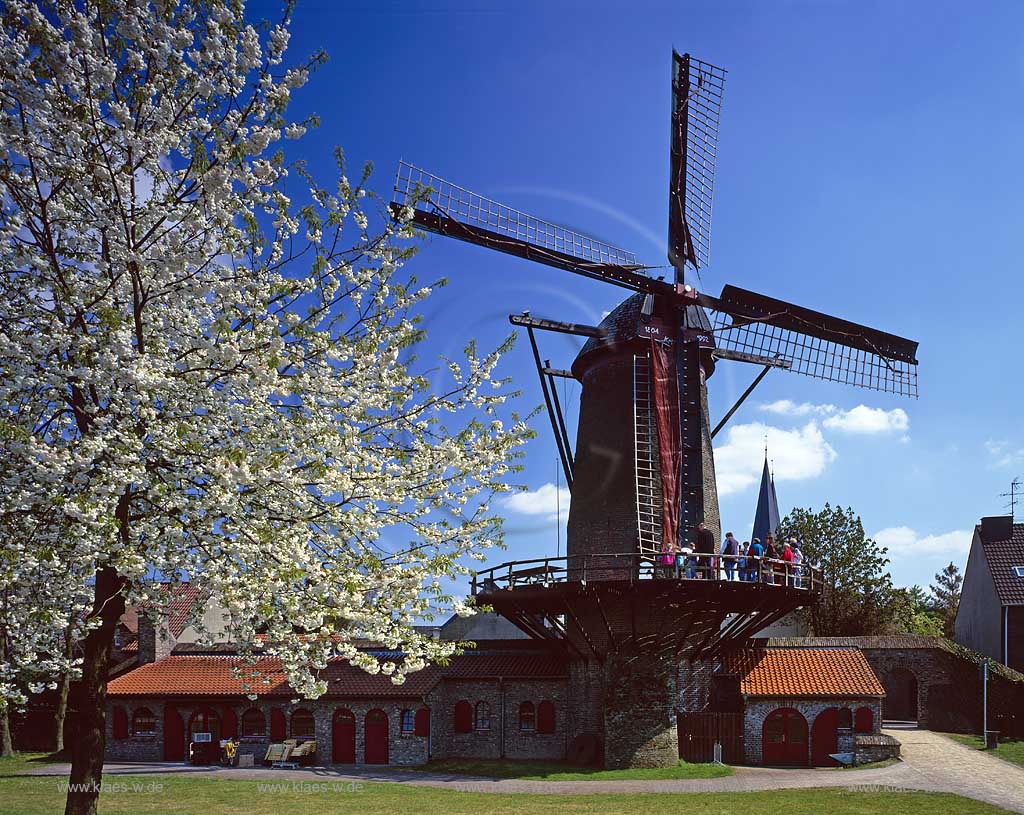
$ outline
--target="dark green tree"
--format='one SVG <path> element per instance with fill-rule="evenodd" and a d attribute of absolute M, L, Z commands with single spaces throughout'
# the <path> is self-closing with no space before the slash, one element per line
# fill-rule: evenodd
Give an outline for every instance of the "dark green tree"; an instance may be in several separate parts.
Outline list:
<path fill-rule="evenodd" d="M 894 589 L 895 600 L 892 617 L 899 633 L 933 636 L 943 636 L 943 615 L 932 608 L 933 602 L 929 594 L 918 585 L 907 588 Z"/>
<path fill-rule="evenodd" d="M 943 621 L 943 630 L 945 635 L 952 640 L 954 633 L 954 626 L 960 598 L 963 579 L 956 564 L 951 562 L 943 570 L 935 575 L 935 583 L 930 586 L 932 601 L 931 605 L 932 609 L 941 614 Z"/>
<path fill-rule="evenodd" d="M 795 537 L 802 542 L 805 562 L 821 568 L 824 585 L 820 602 L 808 610 L 808 617 L 814 634 L 820 636 L 860 636 L 895 632 L 899 628 L 893 615 L 901 599 L 894 588 L 888 566 L 887 549 L 866 536 L 861 519 L 852 508 L 833 507 L 827 502 L 822 510 L 795 508 L 780 524 L 776 536 L 779 541 Z"/>

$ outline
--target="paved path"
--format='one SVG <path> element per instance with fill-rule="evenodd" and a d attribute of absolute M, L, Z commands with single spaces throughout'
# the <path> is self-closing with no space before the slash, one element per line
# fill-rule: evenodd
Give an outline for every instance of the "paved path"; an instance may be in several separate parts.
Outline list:
<path fill-rule="evenodd" d="M 943 735 L 926 730 L 911 729 L 885 730 L 901 741 L 903 765 L 914 772 L 920 779 L 943 789 L 1000 806 L 1015 812 L 1024 813 L 1024 769 L 991 755 L 961 744 Z"/>
<path fill-rule="evenodd" d="M 393 769 L 317 767 L 294 769 L 196 767 L 175 763 L 108 763 L 103 770 L 108 775 L 141 775 L 165 773 L 184 773 L 211 777 L 289 782 L 388 782 L 483 793 L 583 794 L 742 792 L 823 787 L 874 790 L 896 789 L 954 793 L 1000 806 L 1024 814 L 1024 770 L 925 730 L 886 730 L 903 742 L 903 761 L 886 767 L 857 770 L 737 767 L 733 776 L 709 779 L 635 780 L 530 781 L 517 779 L 494 779 Z M 67 775 L 70 766 L 57 764 L 31 770 L 35 775 Z"/>

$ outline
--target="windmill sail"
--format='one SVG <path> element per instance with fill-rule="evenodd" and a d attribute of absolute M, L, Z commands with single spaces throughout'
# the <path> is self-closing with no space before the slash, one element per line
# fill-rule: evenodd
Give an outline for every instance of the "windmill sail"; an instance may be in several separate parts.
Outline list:
<path fill-rule="evenodd" d="M 397 171 L 391 208 L 396 218 L 404 207 L 412 208 L 414 224 L 424 229 L 613 284 L 635 291 L 656 289 L 670 291 L 667 286 L 642 274 L 643 266 L 637 263 L 635 254 L 550 222 L 529 215 L 470 191 L 403 161 Z"/>
<path fill-rule="evenodd" d="M 714 310 L 714 335 L 717 348 L 790 362 L 789 370 L 821 379 L 906 396 L 918 397 L 917 342 L 733 286 L 726 285 L 718 299 L 701 295 L 697 298 L 704 305 Z"/>
<path fill-rule="evenodd" d="M 669 262 L 679 270 L 685 262 L 698 269 L 706 267 L 710 259 L 711 222 L 720 114 L 726 71 L 686 54 L 673 53 L 671 149 L 669 219 Z"/>

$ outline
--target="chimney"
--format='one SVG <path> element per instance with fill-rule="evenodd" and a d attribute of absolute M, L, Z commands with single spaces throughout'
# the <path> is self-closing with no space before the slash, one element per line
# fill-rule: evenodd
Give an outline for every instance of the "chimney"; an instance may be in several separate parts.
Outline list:
<path fill-rule="evenodd" d="M 159 661 L 171 654 L 176 642 L 169 629 L 167 618 L 162 615 L 156 615 L 155 619 L 145 612 L 140 612 L 138 618 L 137 636 L 138 640 L 138 650 L 137 665 L 143 665 Z"/>
<path fill-rule="evenodd" d="M 1004 516 L 993 516 L 981 518 L 981 537 L 984 542 L 1005 541 L 1010 539 L 1013 534 L 1013 516 L 1006 515 Z"/>

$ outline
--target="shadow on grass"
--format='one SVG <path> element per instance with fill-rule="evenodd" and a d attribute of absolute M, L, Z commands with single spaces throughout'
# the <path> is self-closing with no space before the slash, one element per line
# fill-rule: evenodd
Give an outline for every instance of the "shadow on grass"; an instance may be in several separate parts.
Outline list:
<path fill-rule="evenodd" d="M 681 761 L 676 766 L 655 768 L 611 770 L 598 767 L 583 767 L 555 761 L 544 762 L 525 760 L 469 760 L 445 759 L 410 768 L 415 771 L 450 777 L 467 776 L 498 780 L 506 779 L 556 781 L 591 780 L 656 780 L 724 777 L 733 774 L 733 769 L 727 766 L 710 764 L 691 764 Z"/>
<path fill-rule="evenodd" d="M 0 778 L 13 777 L 25 774 L 30 769 L 49 764 L 70 762 L 70 754 L 67 750 L 59 753 L 25 752 L 19 752 L 11 756 L 0 758 Z"/>

